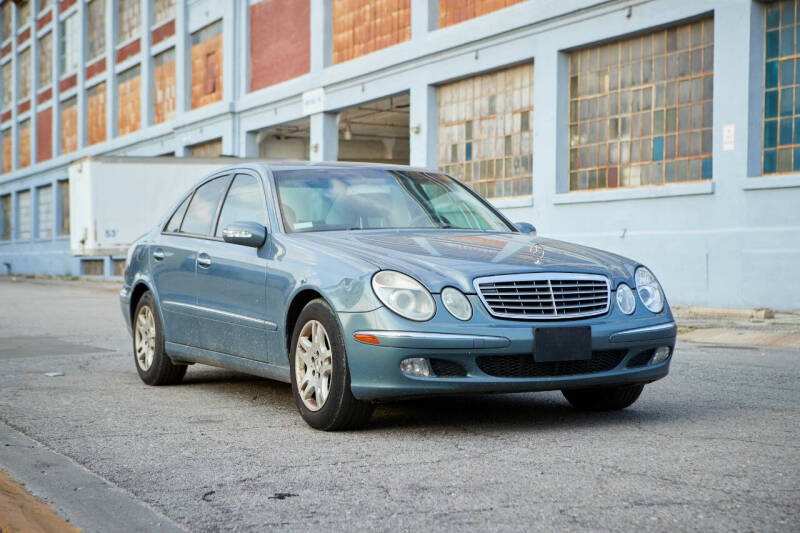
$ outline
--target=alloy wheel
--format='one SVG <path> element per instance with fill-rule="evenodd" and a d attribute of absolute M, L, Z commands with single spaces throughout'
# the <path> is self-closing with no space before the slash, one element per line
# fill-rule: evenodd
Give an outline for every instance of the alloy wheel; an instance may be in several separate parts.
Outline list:
<path fill-rule="evenodd" d="M 156 344 L 156 329 L 154 316 L 149 306 L 146 305 L 141 307 L 137 316 L 135 324 L 135 343 L 136 361 L 140 368 L 145 372 L 149 369 L 153 362 Z"/>
<path fill-rule="evenodd" d="M 299 394 L 306 408 L 312 411 L 317 411 L 322 408 L 328 397 L 330 390 L 332 370 L 332 355 L 331 346 L 326 329 L 319 321 L 309 320 L 303 327 L 299 335 L 295 351 L 295 378 Z"/>

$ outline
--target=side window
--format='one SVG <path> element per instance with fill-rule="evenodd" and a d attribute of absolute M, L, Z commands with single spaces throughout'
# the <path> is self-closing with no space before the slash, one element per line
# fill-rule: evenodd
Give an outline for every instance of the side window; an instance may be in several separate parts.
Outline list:
<path fill-rule="evenodd" d="M 173 214 L 166 225 L 164 229 L 165 232 L 178 232 L 185 212 L 189 202 L 192 196 L 190 194 L 180 205 Z"/>
<path fill-rule="evenodd" d="M 222 208 L 215 236 L 221 237 L 223 229 L 233 222 L 255 222 L 266 226 L 266 215 L 263 204 L 264 193 L 260 182 L 252 176 L 240 174 L 236 176 L 230 188 Z"/>
<path fill-rule="evenodd" d="M 197 189 L 190 203 L 180 229 L 181 233 L 186 233 L 198 235 L 210 235 L 212 231 L 218 207 L 221 197 L 228 182 L 228 177 L 222 177 L 207 182 Z"/>

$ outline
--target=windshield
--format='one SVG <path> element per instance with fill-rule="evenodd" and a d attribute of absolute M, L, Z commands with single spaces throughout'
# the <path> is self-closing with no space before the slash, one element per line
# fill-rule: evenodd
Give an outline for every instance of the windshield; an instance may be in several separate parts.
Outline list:
<path fill-rule="evenodd" d="M 471 192 L 451 178 L 445 175 L 410 171 L 396 171 L 364 168 L 360 169 L 305 169 L 274 172 L 285 229 L 289 232 L 413 228 L 430 229 L 434 228 L 491 231 L 516 231 Z"/>

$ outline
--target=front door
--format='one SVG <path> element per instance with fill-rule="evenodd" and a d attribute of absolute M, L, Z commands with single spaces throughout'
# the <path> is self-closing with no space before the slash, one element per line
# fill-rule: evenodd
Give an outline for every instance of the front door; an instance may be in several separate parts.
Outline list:
<path fill-rule="evenodd" d="M 228 243 L 222 240 L 222 230 L 231 222 L 254 222 L 267 226 L 264 192 L 261 179 L 248 173 L 237 173 L 233 180 L 221 208 L 218 222 L 211 239 L 202 241 L 198 250 L 196 288 L 198 310 L 201 314 L 200 336 L 204 349 L 262 361 L 269 361 L 267 350 L 267 335 L 276 329 L 276 325 L 266 320 L 266 290 L 267 262 L 263 255 L 266 247 L 255 248 Z"/>

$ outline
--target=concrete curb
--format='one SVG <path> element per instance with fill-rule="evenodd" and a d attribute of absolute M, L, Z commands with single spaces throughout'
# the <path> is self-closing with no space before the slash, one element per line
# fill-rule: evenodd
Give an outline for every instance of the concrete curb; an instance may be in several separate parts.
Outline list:
<path fill-rule="evenodd" d="M 37 441 L 0 422 L 0 467 L 34 496 L 51 505 L 59 515 L 86 532 L 134 531 L 185 532 L 183 528 L 118 486 L 112 484 L 65 456 L 49 449 Z"/>

